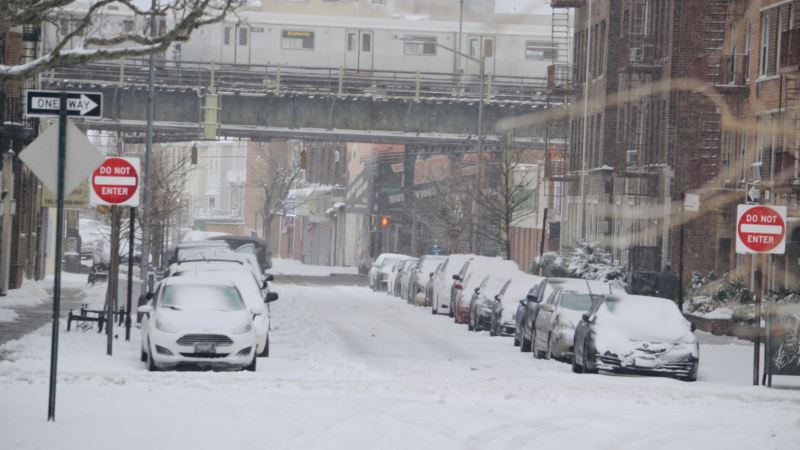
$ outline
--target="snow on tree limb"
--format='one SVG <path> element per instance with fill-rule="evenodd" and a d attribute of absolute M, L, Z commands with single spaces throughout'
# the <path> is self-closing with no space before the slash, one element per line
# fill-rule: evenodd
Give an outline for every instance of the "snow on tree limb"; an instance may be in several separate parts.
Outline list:
<path fill-rule="evenodd" d="M 0 81 L 28 78 L 50 69 L 76 65 L 96 61 L 141 56 L 164 51 L 174 42 L 185 42 L 196 28 L 223 20 L 225 16 L 248 2 L 240 0 L 161 0 L 147 9 L 142 9 L 139 5 L 150 0 L 3 0 L 0 4 L 0 30 L 23 25 L 39 26 L 43 24 L 58 24 L 62 18 L 71 21 L 72 29 L 61 34 L 52 48 L 34 60 L 21 64 L 0 65 Z M 154 18 L 163 28 L 157 36 L 151 36 L 147 26 L 138 32 L 129 32 L 109 34 L 102 29 L 106 14 L 111 13 L 110 6 L 116 7 L 113 13 L 128 15 L 132 20 L 147 24 Z M 65 49 L 70 42 L 74 48 Z"/>

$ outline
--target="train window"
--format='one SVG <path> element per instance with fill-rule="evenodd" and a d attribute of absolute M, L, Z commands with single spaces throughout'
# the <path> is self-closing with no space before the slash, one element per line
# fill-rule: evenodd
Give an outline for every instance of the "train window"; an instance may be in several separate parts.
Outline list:
<path fill-rule="evenodd" d="M 353 51 L 356 49 L 357 41 L 357 34 L 355 33 L 348 33 L 347 38 L 347 50 L 349 51 Z"/>
<path fill-rule="evenodd" d="M 404 53 L 408 55 L 436 55 L 436 38 L 428 36 L 405 36 L 404 39 Z"/>
<path fill-rule="evenodd" d="M 370 52 L 371 50 L 371 35 L 369 34 L 362 34 L 362 42 L 361 51 L 364 52 Z"/>
<path fill-rule="evenodd" d="M 224 45 L 230 45 L 231 43 L 231 39 L 232 27 L 225 27 L 224 30 Z"/>
<path fill-rule="evenodd" d="M 469 56 L 475 57 L 479 57 L 479 39 L 477 38 L 471 38 L 469 41 Z"/>
<path fill-rule="evenodd" d="M 282 33 L 282 48 L 287 49 L 314 49 L 314 32 L 305 31 L 283 30 Z"/>
<path fill-rule="evenodd" d="M 240 28 L 239 31 L 239 45 L 242 46 L 246 46 L 248 41 L 248 29 L 246 28 Z"/>
<path fill-rule="evenodd" d="M 555 50 L 550 42 L 544 41 L 526 41 L 525 59 L 530 60 L 553 60 L 555 57 Z"/>
<path fill-rule="evenodd" d="M 485 40 L 484 41 L 484 56 L 487 57 L 492 57 L 493 55 L 493 50 L 494 48 L 492 39 L 487 39 Z"/>

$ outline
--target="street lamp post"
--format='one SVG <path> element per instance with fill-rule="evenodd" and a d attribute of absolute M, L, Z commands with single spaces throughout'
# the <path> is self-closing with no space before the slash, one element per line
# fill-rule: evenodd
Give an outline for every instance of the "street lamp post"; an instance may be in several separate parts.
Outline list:
<path fill-rule="evenodd" d="M 479 58 L 464 53 L 460 51 L 434 41 L 416 39 L 409 37 L 400 37 L 399 39 L 405 42 L 424 44 L 431 44 L 449 51 L 459 56 L 479 64 L 479 99 L 477 125 L 477 160 L 476 164 L 477 174 L 477 193 L 480 194 L 482 187 L 482 162 L 483 140 L 483 112 L 485 100 L 485 46 L 482 38 L 479 47 L 480 54 Z M 473 252 L 477 252 L 478 242 L 477 234 L 478 224 L 478 203 L 473 199 L 472 217 L 472 239 L 471 246 Z"/>

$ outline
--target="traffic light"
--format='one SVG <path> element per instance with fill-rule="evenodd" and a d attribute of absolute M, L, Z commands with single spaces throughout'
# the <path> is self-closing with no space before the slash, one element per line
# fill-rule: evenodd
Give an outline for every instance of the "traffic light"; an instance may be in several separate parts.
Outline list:
<path fill-rule="evenodd" d="M 389 217 L 385 215 L 382 215 L 380 219 L 380 224 L 382 228 L 386 228 L 389 227 L 390 223 L 391 222 Z"/>

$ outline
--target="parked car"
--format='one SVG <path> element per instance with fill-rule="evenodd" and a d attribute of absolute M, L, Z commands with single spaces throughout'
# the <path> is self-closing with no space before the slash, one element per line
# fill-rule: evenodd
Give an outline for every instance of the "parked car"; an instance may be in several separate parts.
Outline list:
<path fill-rule="evenodd" d="M 564 287 L 568 285 L 573 289 L 580 292 L 602 295 L 610 292 L 610 285 L 603 281 L 577 279 L 573 278 L 546 278 L 537 288 L 535 293 L 532 297 L 531 301 L 526 302 L 524 311 L 520 318 L 518 310 L 517 323 L 517 333 L 520 344 L 520 350 L 523 352 L 530 352 L 533 335 L 534 323 L 539 312 L 540 305 L 544 303 L 552 304 L 554 294 L 559 287 Z"/>
<path fill-rule="evenodd" d="M 475 256 L 464 265 L 459 273 L 454 278 L 454 291 L 452 303 L 452 311 L 454 315 L 454 319 L 456 323 L 467 323 L 469 316 L 469 302 L 474 291 L 480 284 L 483 280 L 484 276 L 490 274 L 504 275 L 508 277 L 519 272 L 519 268 L 514 261 L 498 258 L 479 256 Z"/>
<path fill-rule="evenodd" d="M 439 265 L 444 261 L 446 257 L 441 255 L 423 255 L 411 276 L 407 293 L 407 299 L 412 302 L 415 301 L 416 297 L 421 294 L 424 296 L 424 306 L 432 306 L 432 298 L 430 295 L 431 290 L 428 288 L 432 287 L 430 281 Z"/>
<path fill-rule="evenodd" d="M 253 316 L 253 325 L 255 330 L 257 346 L 256 352 L 259 357 L 269 357 L 269 340 L 270 318 L 269 310 L 265 305 L 278 299 L 278 293 L 262 291 L 262 287 L 251 274 L 241 271 L 213 270 L 207 271 L 182 272 L 176 273 L 175 276 L 192 276 L 198 278 L 217 278 L 232 281 L 238 290 L 247 307 L 252 310 L 259 310 L 259 314 Z"/>
<path fill-rule="evenodd" d="M 544 279 L 537 276 L 527 274 L 520 271 L 514 274 L 512 274 L 508 284 L 495 295 L 484 296 L 484 305 L 482 306 L 489 315 L 488 322 L 488 329 L 491 335 L 505 335 L 509 336 L 514 335 L 516 328 L 515 316 L 519 302 L 523 301 L 527 298 L 527 294 Z"/>
<path fill-rule="evenodd" d="M 170 257 L 169 264 L 176 262 L 196 250 L 214 248 L 230 250 L 229 245 L 223 241 L 199 240 L 201 241 L 187 241 L 178 243 L 174 250 L 172 252 L 172 256 Z"/>
<path fill-rule="evenodd" d="M 401 272 L 398 278 L 396 294 L 400 297 L 407 300 L 409 299 L 409 293 L 412 279 L 416 272 L 420 259 L 418 258 L 409 258 L 401 269 Z"/>
<path fill-rule="evenodd" d="M 368 273 L 370 288 L 374 291 L 380 290 L 385 283 L 388 276 L 388 271 L 398 258 L 405 256 L 399 254 L 385 253 L 378 256 Z"/>
<path fill-rule="evenodd" d="M 580 319 L 574 335 L 575 355 L 572 366 L 574 373 L 587 372 L 592 373 L 602 370 L 614 372 L 669 375 L 687 381 L 696 381 L 699 364 L 699 346 L 694 333 L 694 326 L 685 319 L 674 302 L 664 298 L 622 294 L 607 295 Z"/>
<path fill-rule="evenodd" d="M 436 314 L 442 311 L 447 313 L 452 317 L 451 305 L 453 293 L 455 288 L 453 276 L 458 274 L 466 262 L 472 259 L 476 255 L 464 254 L 450 254 L 438 268 L 431 279 L 432 314 Z"/>
<path fill-rule="evenodd" d="M 404 255 L 403 257 L 397 259 L 395 263 L 392 267 L 390 272 L 388 273 L 386 290 L 389 295 L 397 296 L 399 292 L 399 283 L 402 276 L 403 270 L 408 260 L 413 259 L 409 256 Z"/>
<path fill-rule="evenodd" d="M 485 276 L 474 292 L 470 300 L 468 307 L 468 330 L 473 331 L 489 330 L 493 335 L 492 322 L 492 302 L 501 296 L 510 282 L 509 274 L 490 274 Z"/>
<path fill-rule="evenodd" d="M 248 252 L 256 256 L 258 264 L 262 271 L 266 271 L 272 267 L 272 254 L 269 248 L 269 244 L 263 239 L 257 237 L 247 236 L 237 236 L 225 235 L 223 236 L 215 236 L 207 239 L 214 241 L 223 241 L 227 243 L 231 249 L 239 253 Z"/>
<path fill-rule="evenodd" d="M 238 369 L 256 370 L 256 336 L 251 316 L 262 314 L 260 309 L 247 307 L 233 281 L 207 277 L 186 276 L 165 278 L 160 284 L 156 292 L 147 294 L 148 303 L 139 307 L 138 312 L 144 314 L 141 326 L 141 360 L 147 362 L 148 371 L 175 368 L 186 365 L 203 368 Z"/>
<path fill-rule="evenodd" d="M 541 359 L 546 358 L 564 359 L 570 362 L 574 354 L 573 341 L 576 326 L 582 315 L 590 310 L 602 297 L 573 289 L 568 285 L 557 290 L 552 303 L 544 303 L 540 305 L 540 309 L 534 324 L 534 330 L 532 342 L 532 349 L 534 357 Z"/>

